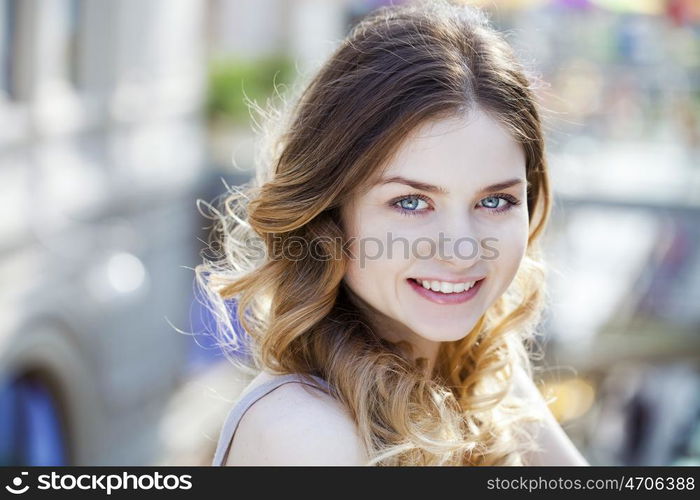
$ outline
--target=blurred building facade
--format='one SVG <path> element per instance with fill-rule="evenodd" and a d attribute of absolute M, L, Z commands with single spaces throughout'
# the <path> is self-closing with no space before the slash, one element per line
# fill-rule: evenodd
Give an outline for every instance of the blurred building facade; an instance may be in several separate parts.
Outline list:
<path fill-rule="evenodd" d="M 189 342 L 167 323 L 183 324 L 193 275 L 181 265 L 191 263 L 196 251 L 193 233 L 196 211 L 191 194 L 205 165 L 201 116 L 205 80 L 204 3 L 196 0 L 165 0 L 101 2 L 82 0 L 0 0 L 0 297 L 0 314 L 5 318 L 0 329 L 0 465 L 72 465 L 151 464 L 159 437 L 155 430 L 162 408 L 179 381 Z"/>

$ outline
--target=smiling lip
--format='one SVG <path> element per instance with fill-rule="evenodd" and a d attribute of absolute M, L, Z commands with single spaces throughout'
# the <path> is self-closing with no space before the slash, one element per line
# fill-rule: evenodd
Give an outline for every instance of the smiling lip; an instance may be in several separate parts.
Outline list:
<path fill-rule="evenodd" d="M 462 292 L 445 294 L 446 293 L 437 292 L 425 288 L 412 278 L 408 278 L 407 281 L 412 288 L 419 294 L 432 302 L 443 305 L 461 304 L 469 300 L 477 294 L 484 279 L 478 280 L 473 287 Z"/>
<path fill-rule="evenodd" d="M 438 277 L 424 277 L 420 276 L 418 277 L 414 277 L 411 279 L 419 279 L 422 281 L 439 281 L 456 284 L 461 283 L 467 283 L 482 280 L 485 276 L 474 277 L 470 277 L 455 279 L 446 279 Z"/>

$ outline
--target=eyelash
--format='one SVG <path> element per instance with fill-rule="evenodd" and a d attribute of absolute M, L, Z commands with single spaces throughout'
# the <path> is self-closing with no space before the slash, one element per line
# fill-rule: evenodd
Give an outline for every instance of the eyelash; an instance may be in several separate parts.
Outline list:
<path fill-rule="evenodd" d="M 407 198 L 416 198 L 428 202 L 430 198 L 418 193 L 413 193 L 396 198 L 389 203 L 391 207 L 394 207 L 401 215 L 412 216 L 421 216 L 424 211 L 410 210 L 397 207 L 397 204 Z M 501 198 L 507 200 L 507 205 L 501 208 L 497 209 L 485 207 L 484 208 L 497 215 L 503 214 L 511 209 L 512 207 L 521 204 L 520 200 L 509 194 L 505 193 L 497 193 L 481 199 L 490 198 Z"/>

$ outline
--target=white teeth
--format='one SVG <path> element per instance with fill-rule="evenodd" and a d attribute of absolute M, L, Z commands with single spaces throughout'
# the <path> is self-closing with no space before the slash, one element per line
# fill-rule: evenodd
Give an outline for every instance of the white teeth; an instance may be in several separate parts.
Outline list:
<path fill-rule="evenodd" d="M 420 279 L 416 279 L 417 282 L 422 285 L 425 289 L 429 289 L 437 292 L 446 293 L 459 293 L 469 289 L 475 285 L 476 281 L 472 282 L 458 283 L 452 283 L 437 281 L 430 281 L 428 280 L 424 281 Z"/>

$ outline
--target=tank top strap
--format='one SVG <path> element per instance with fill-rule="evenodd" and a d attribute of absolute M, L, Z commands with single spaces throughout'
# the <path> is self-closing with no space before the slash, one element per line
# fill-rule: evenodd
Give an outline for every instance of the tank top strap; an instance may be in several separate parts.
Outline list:
<path fill-rule="evenodd" d="M 300 382 L 308 385 L 320 387 L 323 390 L 330 392 L 329 384 L 322 378 L 313 375 L 309 375 L 315 384 L 311 382 L 300 374 L 285 374 L 275 376 L 274 378 L 260 384 L 242 396 L 234 405 L 229 412 L 222 426 L 212 464 L 214 466 L 222 466 L 230 448 L 233 438 L 235 432 L 241 419 L 248 408 L 259 399 L 278 387 L 286 383 L 293 382 Z"/>

